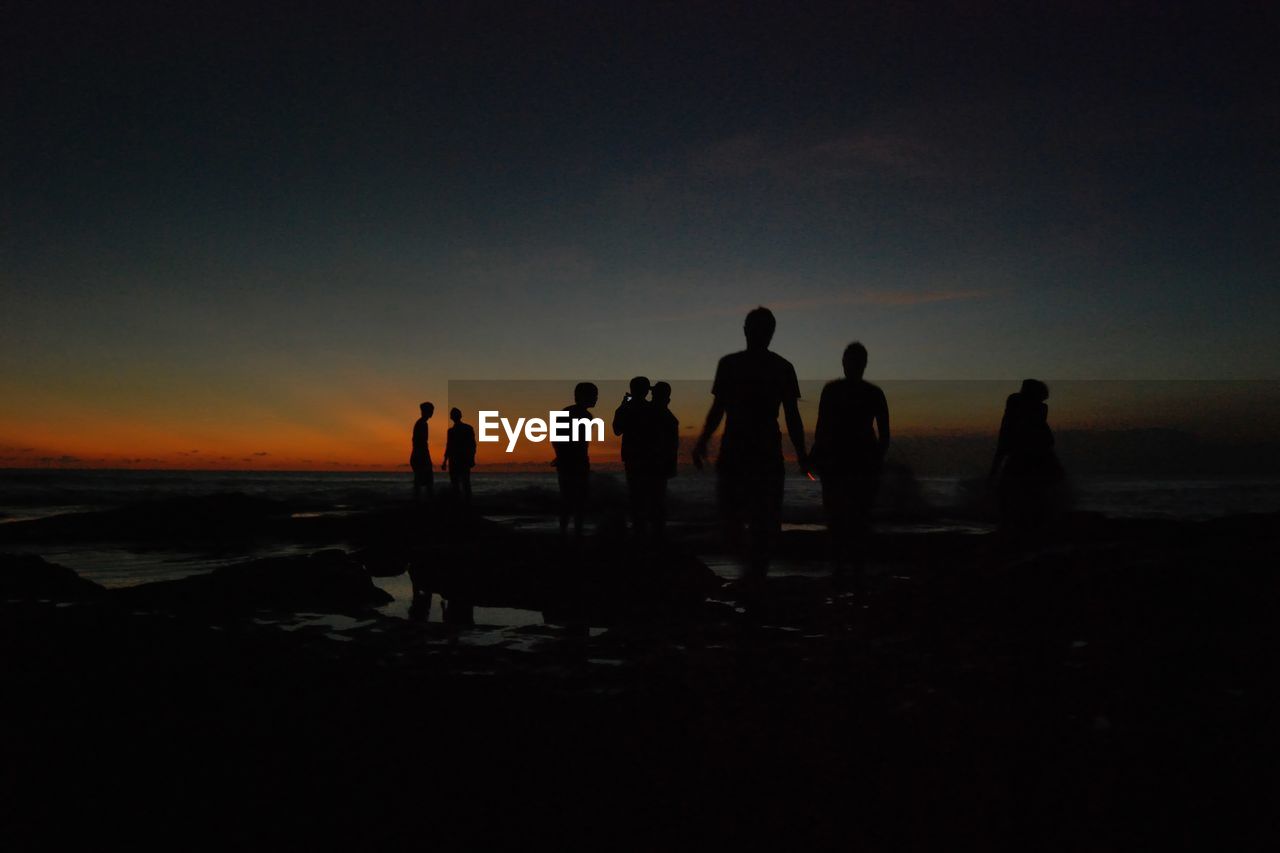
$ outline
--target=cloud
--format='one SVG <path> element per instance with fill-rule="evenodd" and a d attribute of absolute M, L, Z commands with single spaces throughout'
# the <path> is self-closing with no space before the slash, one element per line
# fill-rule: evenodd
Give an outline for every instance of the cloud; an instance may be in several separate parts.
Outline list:
<path fill-rule="evenodd" d="M 746 178 L 762 176 L 790 184 L 818 184 L 876 178 L 912 178 L 925 176 L 936 172 L 936 159 L 929 146 L 905 135 L 864 131 L 851 131 L 840 134 L 816 139 L 775 140 L 760 134 L 742 134 L 719 141 L 691 157 L 688 166 L 693 173 L 716 177 Z"/>
<path fill-rule="evenodd" d="M 80 463 L 84 461 L 82 458 L 72 455 L 64 454 L 57 456 L 45 456 L 39 457 L 37 461 L 43 464 L 56 465 L 67 465 Z"/>
<path fill-rule="evenodd" d="M 885 290 L 864 289 L 759 302 L 744 302 L 661 316 L 653 320 L 672 321 L 724 316 L 741 317 L 761 303 L 776 313 L 807 311 L 844 306 L 856 306 L 901 308 L 953 302 L 977 301 L 994 296 L 994 291 L 977 289 Z"/>
<path fill-rule="evenodd" d="M 965 290 L 885 291 L 868 291 L 786 300 L 774 303 L 770 306 L 772 310 L 781 311 L 813 309 L 841 305 L 864 305 L 894 307 L 904 307 L 949 302 L 981 300 L 993 295 L 988 290 L 972 289 Z"/>

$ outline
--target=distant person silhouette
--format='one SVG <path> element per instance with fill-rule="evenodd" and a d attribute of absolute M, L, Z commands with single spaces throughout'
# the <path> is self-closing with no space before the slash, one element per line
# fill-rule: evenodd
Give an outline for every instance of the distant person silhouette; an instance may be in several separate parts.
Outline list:
<path fill-rule="evenodd" d="M 654 539 L 659 542 L 665 535 L 667 487 L 667 481 L 676 475 L 677 469 L 679 442 L 679 421 L 669 408 L 672 389 L 668 382 L 656 382 L 652 388 L 651 414 L 653 419 L 653 445 L 651 451 L 651 466 L 653 482 L 649 496 L 649 516 Z"/>
<path fill-rule="evenodd" d="M 430 402 L 422 402 L 420 406 L 421 417 L 414 424 L 412 435 L 412 448 L 410 464 L 414 474 L 414 501 L 422 501 L 424 492 L 427 503 L 432 500 L 434 476 L 428 441 L 428 422 L 434 412 L 434 405 Z"/>
<path fill-rule="evenodd" d="M 614 434 L 621 437 L 621 456 L 625 472 L 633 534 L 637 539 L 646 539 L 652 534 L 650 510 L 653 502 L 652 495 L 656 478 L 653 465 L 654 425 L 651 404 L 646 400 L 651 388 L 648 378 L 639 375 L 630 381 L 629 389 L 615 412 L 612 424 Z"/>
<path fill-rule="evenodd" d="M 832 536 L 834 568 L 838 579 L 842 576 L 846 565 L 852 565 L 856 587 L 862 590 L 867 538 L 870 532 L 871 512 L 879 485 L 883 462 L 890 443 L 889 413 L 886 399 L 881 389 L 863 379 L 868 357 L 866 347 L 855 341 L 845 349 L 842 360 L 845 377 L 828 383 L 822 392 L 810 461 L 821 477 L 824 508 Z"/>
<path fill-rule="evenodd" d="M 469 506 L 471 501 L 471 488 L 470 473 L 475 464 L 476 440 L 473 428 L 463 422 L 461 410 L 455 407 L 451 409 L 450 416 L 453 426 L 448 429 L 446 437 L 446 447 L 441 468 L 449 471 L 451 487 L 454 496 L 460 499 L 464 506 Z"/>
<path fill-rule="evenodd" d="M 700 469 L 707 454 L 708 444 L 723 418 L 726 424 L 717 461 L 717 488 L 719 500 L 732 539 L 739 540 L 744 522 L 749 529 L 747 580 L 758 581 L 766 574 L 773 545 L 780 528 L 785 469 L 780 434 L 777 421 L 780 406 L 784 411 L 788 433 L 802 471 L 808 472 L 803 425 L 797 403 L 801 393 L 792 363 L 768 349 L 777 323 L 769 309 L 759 307 L 748 313 L 743 327 L 748 349 L 722 357 L 718 365 L 712 390 L 714 400 L 693 453 L 693 464 Z"/>
<path fill-rule="evenodd" d="M 581 539 L 585 506 L 589 496 L 590 470 L 588 443 L 585 439 L 575 441 L 552 442 L 555 458 L 560 495 L 560 531 L 562 538 L 566 536 L 570 519 L 573 519 L 575 538 Z M 565 408 L 572 420 L 591 417 L 589 410 L 598 403 L 598 388 L 594 383 L 582 382 L 576 385 L 574 391 L 574 404 Z"/>
<path fill-rule="evenodd" d="M 1019 391 L 1008 396 L 991 471 L 991 480 L 995 486 L 1000 509 L 1002 527 L 1022 531 L 1037 527 L 1047 521 L 1064 475 L 1054 449 L 1054 438 L 1047 421 L 1049 389 L 1045 383 L 1034 379 L 1025 379 Z"/>

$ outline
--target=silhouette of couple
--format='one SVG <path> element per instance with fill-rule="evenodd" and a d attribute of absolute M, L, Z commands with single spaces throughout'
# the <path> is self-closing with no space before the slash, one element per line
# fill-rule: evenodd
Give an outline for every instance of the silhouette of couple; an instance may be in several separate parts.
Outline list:
<path fill-rule="evenodd" d="M 633 534 L 640 540 L 661 542 L 665 530 L 667 481 L 676 474 L 679 439 L 679 422 L 670 410 L 671 386 L 664 381 L 651 385 L 648 377 L 638 376 L 630 381 L 629 390 L 615 412 L 612 425 L 613 433 L 621 437 L 621 455 L 625 472 Z M 652 400 L 646 399 L 652 391 Z"/>
<path fill-rule="evenodd" d="M 446 447 L 440 470 L 448 470 L 450 475 L 451 493 L 465 505 L 469 505 L 471 498 L 470 471 L 475 466 L 476 444 L 474 429 L 462 421 L 462 412 L 456 407 L 450 410 L 450 418 L 453 424 L 446 432 Z M 429 434 L 428 422 L 434 413 L 434 405 L 430 402 L 420 403 L 421 416 L 413 426 L 410 465 L 414 475 L 414 501 L 431 503 L 434 496 L 434 471 L 428 442 Z"/>
<path fill-rule="evenodd" d="M 822 392 L 812 454 L 806 452 L 804 427 L 798 406 L 801 390 L 792 363 L 769 349 L 777 324 L 771 311 L 760 306 L 747 314 L 744 326 L 747 348 L 720 359 L 711 391 L 714 398 L 693 453 L 693 464 L 701 470 L 707 456 L 709 443 L 723 420 L 725 427 L 716 464 L 718 498 L 731 540 L 746 552 L 746 582 L 757 582 L 765 576 L 780 528 L 785 469 L 778 415 L 781 410 L 800 471 L 807 474 L 815 470 L 821 477 L 824 503 L 836 545 L 835 560 L 838 570 L 849 560 L 861 574 L 863 544 L 889 438 L 888 407 L 881 389 L 862 380 L 867 361 L 865 348 L 856 342 L 846 349 L 844 360 L 845 379 L 829 382 Z M 743 527 L 748 540 L 742 548 Z"/>
<path fill-rule="evenodd" d="M 1054 449 L 1054 438 L 1048 423 L 1048 386 L 1039 380 L 1025 379 L 1019 391 L 1008 396 L 989 478 L 995 488 L 1003 529 L 1014 532 L 1027 532 L 1043 526 L 1050 519 L 1062 496 L 1059 492 L 1065 478 Z"/>

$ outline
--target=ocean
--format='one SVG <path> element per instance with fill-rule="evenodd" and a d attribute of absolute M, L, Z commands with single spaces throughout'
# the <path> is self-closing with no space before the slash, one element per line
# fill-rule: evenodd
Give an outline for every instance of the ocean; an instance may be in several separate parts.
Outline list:
<path fill-rule="evenodd" d="M 154 471 L 128 470 L 0 469 L 0 524 L 64 513 L 101 510 L 144 501 L 232 493 L 274 499 L 304 511 L 356 510 L 402 500 L 411 492 L 409 474 L 394 472 Z M 1120 518 L 1158 518 L 1196 520 L 1247 513 L 1280 511 L 1280 478 L 1242 478 L 1146 479 L 1094 477 L 1073 480 L 1074 509 Z M 501 514 L 553 510 L 556 487 L 554 472 L 491 473 L 477 472 L 471 477 L 476 504 Z M 969 515 L 981 501 L 982 480 L 954 477 L 925 477 L 906 485 L 887 481 L 885 503 L 907 498 L 937 512 Z M 690 509 L 700 518 L 714 509 L 714 474 L 688 471 L 670 481 L 669 493 L 674 506 Z M 820 511 L 820 484 L 800 476 L 787 477 L 785 499 L 789 515 L 807 519 Z M 620 473 L 596 473 L 592 484 L 605 501 L 621 494 L 624 487 Z M 447 475 L 439 475 L 436 489 L 447 487 Z"/>
<path fill-rule="evenodd" d="M 0 470 L 0 525 L 66 513 L 88 512 L 144 502 L 235 493 L 281 501 L 296 515 L 358 512 L 407 500 L 412 490 L 408 473 L 78 470 L 47 469 L 39 470 Z M 1202 520 L 1239 514 L 1280 512 L 1280 478 L 1162 479 L 1087 478 L 1072 482 L 1073 508 L 1119 518 Z M 80 543 L 1 546 L 4 550 L 34 552 L 109 587 L 185 577 L 252 556 L 303 553 L 304 545 L 265 547 L 253 554 L 224 554 L 122 545 Z M 957 477 L 888 478 L 882 491 L 881 529 L 986 531 L 994 528 L 990 504 L 981 479 Z M 477 473 L 473 475 L 474 503 L 484 516 L 521 529 L 554 529 L 557 487 L 553 472 Z M 715 475 L 690 470 L 671 480 L 668 509 L 672 523 L 709 521 L 715 519 Z M 785 488 L 784 527 L 815 529 L 823 525 L 820 484 L 798 475 L 788 477 Z M 625 486 L 620 473 L 601 473 L 593 475 L 593 499 L 599 506 L 624 507 Z M 437 478 L 437 489 L 446 489 L 446 476 Z"/>

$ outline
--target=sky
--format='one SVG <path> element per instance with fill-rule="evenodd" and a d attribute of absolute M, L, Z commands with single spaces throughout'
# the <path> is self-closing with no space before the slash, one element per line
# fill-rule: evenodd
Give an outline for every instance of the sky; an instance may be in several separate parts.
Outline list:
<path fill-rule="evenodd" d="M 375 467 L 401 465 L 419 400 L 447 400 L 449 380 L 710 379 L 718 356 L 742 347 L 741 316 L 757 303 L 772 307 L 780 323 L 774 345 L 806 380 L 833 377 L 850 339 L 868 345 L 870 379 L 1280 379 L 1280 169 L 1280 11 L 1273 4 L 1045 3 L 746 4 L 664 3 L 67 3 L 13 1 L 0 15 L 0 467 L 32 464 L 212 467 Z"/>

